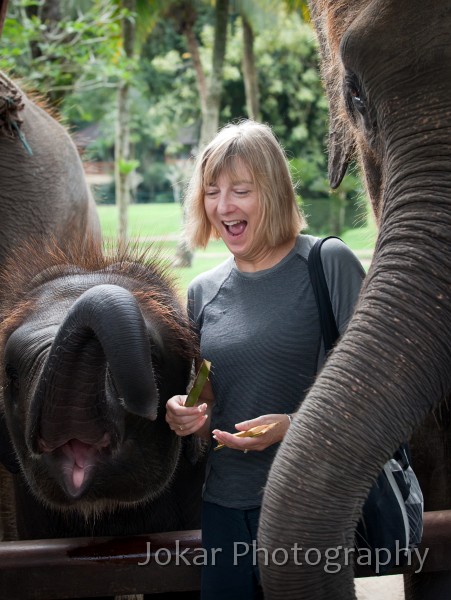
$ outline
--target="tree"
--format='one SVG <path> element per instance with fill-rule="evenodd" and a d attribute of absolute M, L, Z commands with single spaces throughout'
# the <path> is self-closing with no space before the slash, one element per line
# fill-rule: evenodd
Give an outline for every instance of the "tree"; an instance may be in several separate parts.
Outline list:
<path fill-rule="evenodd" d="M 127 244 L 128 234 L 128 208 L 130 201 L 130 175 L 136 166 L 135 161 L 130 161 L 130 77 L 124 77 L 119 81 L 117 93 L 117 115 L 115 149 L 115 174 L 116 204 L 118 208 L 119 216 L 118 239 L 119 245 L 123 250 Z M 123 50 L 125 58 L 131 65 L 133 61 L 135 37 L 135 18 L 136 0 L 121 0 L 122 16 L 122 32 Z"/>
<path fill-rule="evenodd" d="M 164 14 L 170 18 L 178 32 L 184 36 L 186 41 L 186 46 L 190 56 L 195 73 L 202 115 L 205 115 L 207 110 L 207 82 L 200 54 L 198 41 L 196 36 L 195 29 L 198 13 L 195 2 L 191 0 L 183 1 L 179 1 L 168 4 Z"/>
<path fill-rule="evenodd" d="M 193 0 L 176 0 L 168 3 L 162 12 L 162 16 L 171 19 L 177 31 L 185 37 L 186 43 L 195 73 L 200 102 L 202 122 L 199 145 L 201 149 L 215 136 L 219 125 L 223 80 L 223 70 L 226 50 L 229 10 L 229 0 L 216 0 L 213 16 L 214 25 L 213 45 L 208 77 L 206 73 L 199 49 L 199 43 L 195 31 L 202 2 Z"/>
<path fill-rule="evenodd" d="M 0 61 L 0 68 L 27 82 L 27 87 L 33 89 L 59 109 L 63 111 L 65 98 L 76 92 L 89 91 L 116 86 L 121 67 L 117 60 L 118 45 L 120 40 L 120 13 L 109 0 L 90 0 L 84 10 L 71 9 L 65 4 L 65 10 L 58 22 L 46 20 L 46 13 L 55 11 L 60 8 L 59 0 L 54 0 L 55 4 L 50 12 L 49 0 L 44 3 L 34 3 L 27 0 L 19 0 L 10 4 L 1 42 Z"/>
<path fill-rule="evenodd" d="M 135 61 L 125 58 L 121 25 L 122 13 L 118 0 L 39 0 L 37 15 L 30 16 L 31 0 L 18 0 L 9 6 L 9 13 L 0 42 L 0 68 L 27 81 L 28 87 L 37 88 L 40 94 L 57 100 L 57 108 L 73 131 L 96 122 L 100 131 L 91 155 L 96 160 L 112 161 L 117 110 L 117 93 L 119 82 L 125 77 L 129 85 L 129 124 L 130 154 L 121 163 L 121 169 L 133 178 L 134 156 L 140 157 L 136 172 L 142 179 L 139 189 L 139 200 L 162 198 L 180 197 L 187 175 L 179 166 L 196 151 L 200 128 L 206 108 L 214 56 L 216 5 L 210 0 L 136 0 Z M 326 170 L 325 138 L 327 130 L 327 107 L 318 70 L 315 38 L 310 25 L 300 15 L 301 2 L 292 1 L 291 12 L 287 12 L 286 3 L 269 0 L 234 0 L 222 30 L 227 32 L 222 74 L 222 89 L 218 122 L 213 133 L 225 122 L 246 116 L 270 123 L 290 158 L 301 158 L 303 167 L 295 178 L 299 183 L 299 194 L 313 214 L 310 223 L 329 223 L 332 203 L 327 183 L 319 183 Z M 254 57 L 255 90 L 265 90 L 251 109 L 247 71 L 244 65 L 246 22 L 253 33 L 247 38 Z M 63 16 L 55 28 L 41 21 L 43 6 L 55 1 Z M 353 205 L 352 197 L 356 192 L 346 191 L 346 223 Z M 32 57 L 31 42 L 37 45 L 40 54 Z M 313 167 L 317 175 L 309 176 L 309 167 Z"/>
<path fill-rule="evenodd" d="M 252 119 L 258 121 L 261 119 L 259 98 L 258 79 L 254 50 L 254 33 L 251 25 L 245 13 L 241 13 L 243 33 L 243 49 L 242 62 L 243 78 L 245 90 L 247 114 Z"/>
<path fill-rule="evenodd" d="M 1 33 L 3 28 L 4 20 L 5 20 L 8 6 L 8 0 L 0 0 L 0 35 Z"/>
<path fill-rule="evenodd" d="M 259 121 L 261 119 L 260 108 L 258 74 L 254 49 L 255 31 L 255 27 L 254 23 L 260 21 L 260 29 L 264 28 L 263 22 L 269 18 L 271 27 L 273 26 L 274 20 L 278 18 L 277 8 L 271 0 L 239 0 L 238 4 L 242 22 L 243 40 L 242 63 L 243 80 L 245 89 L 246 105 L 247 114 L 249 118 Z M 306 18 L 308 14 L 308 9 L 307 2 L 300 0 L 286 0 L 285 4 L 289 12 L 295 12 L 300 9 Z M 280 4 L 278 8 L 280 12 Z"/>
<path fill-rule="evenodd" d="M 198 46 L 193 34 L 193 27 L 195 11 L 191 9 L 190 18 L 185 20 L 181 28 L 187 39 L 187 45 L 191 52 L 197 80 L 202 113 L 202 120 L 199 143 L 199 149 L 203 148 L 214 136 L 218 131 L 223 82 L 223 70 L 226 48 L 229 0 L 216 0 L 213 48 L 210 77 L 206 80 L 198 51 Z M 187 245 L 186 240 L 182 237 L 177 246 L 174 263 L 178 267 L 190 267 L 192 260 L 192 254 Z M 191 2 L 189 8 L 193 8 Z"/>
<path fill-rule="evenodd" d="M 202 149 L 214 136 L 218 129 L 219 123 L 220 107 L 223 84 L 223 70 L 226 48 L 229 0 L 217 0 L 215 14 L 214 39 L 211 72 L 208 82 L 205 112 L 202 115 L 202 124 L 199 144 Z"/>

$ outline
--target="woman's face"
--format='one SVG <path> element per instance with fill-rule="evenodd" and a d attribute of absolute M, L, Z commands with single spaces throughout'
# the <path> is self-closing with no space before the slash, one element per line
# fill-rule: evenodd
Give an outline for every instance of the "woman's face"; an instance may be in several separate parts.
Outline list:
<path fill-rule="evenodd" d="M 241 261 L 252 261 L 260 250 L 256 247 L 256 235 L 261 219 L 261 208 L 256 187 L 249 171 L 242 163 L 236 163 L 233 176 L 227 172 L 223 172 L 216 181 L 210 183 L 206 188 L 204 196 L 204 204 L 207 216 L 211 224 L 219 233 L 229 250 L 235 257 L 237 264 Z"/>

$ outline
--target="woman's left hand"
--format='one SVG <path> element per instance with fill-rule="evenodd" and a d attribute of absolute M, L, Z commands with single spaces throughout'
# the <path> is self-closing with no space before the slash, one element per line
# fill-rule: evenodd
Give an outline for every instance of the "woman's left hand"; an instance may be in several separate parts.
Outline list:
<path fill-rule="evenodd" d="M 277 422 L 279 424 L 262 435 L 255 437 L 238 437 L 231 433 L 215 429 L 212 432 L 214 439 L 218 442 L 232 449 L 240 450 L 245 452 L 250 451 L 261 451 L 274 444 L 282 440 L 290 425 L 291 421 L 287 414 L 267 414 L 254 419 L 237 423 L 235 426 L 238 431 L 245 431 L 257 426 L 266 425 Z"/>

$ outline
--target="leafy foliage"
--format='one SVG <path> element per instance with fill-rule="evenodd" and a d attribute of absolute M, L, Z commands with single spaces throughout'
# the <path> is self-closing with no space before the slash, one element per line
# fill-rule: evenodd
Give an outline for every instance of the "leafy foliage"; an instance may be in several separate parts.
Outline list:
<path fill-rule="evenodd" d="M 120 24 L 123 15 L 117 2 L 110 0 L 57 0 L 62 16 L 56 23 L 41 18 L 44 0 L 19 0 L 11 3 L 0 44 L 0 68 L 26 81 L 54 104 L 74 131 L 96 122 L 98 134 L 89 151 L 94 159 L 108 161 L 113 158 L 116 89 L 120 81 L 128 80 L 131 85 L 131 112 L 130 135 L 134 147 L 133 158 L 121 168 L 138 170 L 140 184 L 137 195 L 140 200 L 179 198 L 190 171 L 189 157 L 196 151 L 201 122 L 201 109 L 193 62 L 183 31 L 183 19 L 189 19 L 199 47 L 200 57 L 206 77 L 210 75 L 213 46 L 214 3 L 209 0 L 137 0 L 137 31 L 136 59 L 126 59 L 122 47 Z M 327 180 L 326 140 L 328 113 L 318 69 L 316 43 L 305 2 L 300 0 L 236 0 L 231 4 L 220 118 L 220 124 L 247 116 L 242 69 L 243 40 L 241 15 L 245 14 L 253 29 L 262 121 L 271 125 L 290 158 L 300 200 L 311 218 L 313 230 L 320 230 L 322 223 L 330 225 L 335 202 L 341 214 L 346 206 L 345 226 L 351 224 L 365 211 L 355 211 L 353 206 L 362 196 L 359 179 L 349 175 L 338 196 L 331 196 Z M 316 208 L 321 203 L 327 207 L 323 212 Z"/>
<path fill-rule="evenodd" d="M 75 16 L 69 13 L 56 23 L 43 22 L 37 14 L 30 13 L 29 7 L 40 3 L 21 0 L 16 3 L 10 3 L 10 9 L 5 24 L 1 41 L 0 68 L 32 83 L 33 87 L 52 100 L 60 100 L 67 93 L 87 93 L 93 90 L 115 85 L 119 78 L 127 77 L 131 65 L 125 61 L 121 49 L 120 22 L 121 12 L 107 0 L 94 0 L 84 13 L 78 12 Z"/>

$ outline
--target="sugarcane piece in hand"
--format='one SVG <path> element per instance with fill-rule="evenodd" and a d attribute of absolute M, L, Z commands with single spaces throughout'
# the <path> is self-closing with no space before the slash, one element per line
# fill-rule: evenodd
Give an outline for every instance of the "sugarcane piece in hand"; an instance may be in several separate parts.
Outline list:
<path fill-rule="evenodd" d="M 254 427 L 248 430 L 242 431 L 232 434 L 236 437 L 257 437 L 263 435 L 276 426 L 280 423 L 279 421 L 271 423 Z M 215 451 L 221 449 L 226 445 L 219 443 L 214 449 Z"/>
<path fill-rule="evenodd" d="M 197 402 L 204 386 L 209 377 L 211 362 L 207 360 L 203 359 L 201 365 L 197 374 L 194 382 L 188 394 L 185 404 L 186 407 L 190 407 L 194 406 Z"/>

